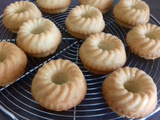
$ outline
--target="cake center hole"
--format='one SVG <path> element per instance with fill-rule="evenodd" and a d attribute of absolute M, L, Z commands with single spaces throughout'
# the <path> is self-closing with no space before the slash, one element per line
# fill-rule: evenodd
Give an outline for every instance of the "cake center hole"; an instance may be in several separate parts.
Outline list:
<path fill-rule="evenodd" d="M 135 9 L 140 9 L 135 5 L 131 6 L 131 7 Z"/>
<path fill-rule="evenodd" d="M 3 62 L 6 58 L 6 56 L 2 53 L 0 53 L 0 62 Z"/>
<path fill-rule="evenodd" d="M 135 4 L 131 3 L 131 5 L 130 5 L 132 9 L 137 9 L 135 10 L 139 9 L 143 9 L 140 7 L 142 6 L 137 3 L 133 3 Z"/>
<path fill-rule="evenodd" d="M 136 81 L 129 81 L 125 83 L 124 84 L 124 88 L 128 90 L 130 92 L 134 93 L 138 93 L 140 89 L 140 85 L 138 84 L 141 84 Z"/>
<path fill-rule="evenodd" d="M 42 26 L 38 26 L 34 28 L 33 29 L 31 32 L 33 34 L 39 34 L 44 32 L 44 28 Z"/>
<path fill-rule="evenodd" d="M 155 35 L 153 34 L 147 33 L 145 36 L 150 39 L 157 39 Z"/>
<path fill-rule="evenodd" d="M 104 50 L 108 50 L 108 51 L 113 49 L 112 46 L 106 43 L 102 42 L 103 43 L 99 43 L 98 46 L 100 49 Z"/>
<path fill-rule="evenodd" d="M 86 12 L 87 13 L 83 13 L 81 16 L 81 17 L 86 18 L 91 18 L 92 16 L 92 15 Z"/>
<path fill-rule="evenodd" d="M 16 10 L 15 13 L 22 13 L 26 11 L 25 8 L 20 8 Z"/>
<path fill-rule="evenodd" d="M 60 73 L 62 72 L 58 73 L 57 73 L 53 75 L 52 80 L 53 83 L 61 85 L 61 84 L 66 83 L 68 78 L 67 77 L 67 76 L 63 74 L 65 73 Z"/>

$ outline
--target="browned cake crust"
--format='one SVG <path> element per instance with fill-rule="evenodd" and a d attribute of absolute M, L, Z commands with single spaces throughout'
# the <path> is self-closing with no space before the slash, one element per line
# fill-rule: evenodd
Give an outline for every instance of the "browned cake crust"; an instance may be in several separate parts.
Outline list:
<path fill-rule="evenodd" d="M 107 104 L 109 105 L 110 109 L 111 109 L 119 115 L 123 117 L 132 118 L 141 118 L 146 116 L 153 112 L 157 104 L 157 89 L 155 84 L 151 77 L 148 75 L 143 71 L 136 68 L 124 67 L 126 68 L 121 68 L 117 70 L 112 73 L 104 80 L 102 88 L 104 98 L 105 98 Z"/>
<path fill-rule="evenodd" d="M 48 19 L 40 18 L 36 19 L 34 19 L 28 20 L 29 21 L 23 23 L 19 30 L 17 34 L 17 45 L 28 54 L 34 57 L 45 57 L 49 55 L 54 53 L 59 45 L 62 39 L 62 36 L 60 31 L 54 23 Z"/>
<path fill-rule="evenodd" d="M 93 6 L 99 9 L 102 13 L 103 14 L 107 13 L 110 9 L 112 7 L 113 1 L 114 0 L 79 0 L 80 5 L 88 5 Z"/>
<path fill-rule="evenodd" d="M 3 25 L 11 31 L 15 33 L 17 33 L 17 30 L 18 32 L 20 26 L 21 26 L 23 22 L 25 22 L 30 19 L 35 18 L 41 18 L 42 16 L 42 15 L 40 11 L 33 3 L 26 1 L 17 1 L 19 2 L 12 3 L 8 6 L 6 8 L 4 11 L 3 17 L 2 22 L 3 20 Z"/>
<path fill-rule="evenodd" d="M 104 22 L 102 14 L 97 8 L 87 5 L 80 5 L 82 6 L 77 6 L 71 10 L 68 16 L 65 21 L 66 27 L 69 33 L 73 36 L 80 39 L 84 40 L 88 37 L 90 37 L 88 36 L 95 33 L 99 33 L 102 32 L 105 26 L 105 22 Z"/>
<path fill-rule="evenodd" d="M 126 54 L 124 46 L 121 40 L 117 38 L 117 37 L 110 34 L 101 33 L 97 33 L 97 34 L 92 35 L 86 39 L 80 48 L 79 53 L 80 58 L 84 66 L 93 73 L 100 74 L 106 74 L 115 70 L 121 67 L 125 64 L 126 60 Z"/>
<path fill-rule="evenodd" d="M 43 12 L 50 14 L 57 14 L 62 13 L 68 10 L 69 7 L 71 3 L 71 0 L 36 0 L 37 5 L 38 5 Z"/>
<path fill-rule="evenodd" d="M 150 18 L 150 11 L 149 7 L 144 1 L 138 0 L 120 0 L 120 2 L 116 4 L 113 10 L 113 14 L 115 17 L 116 22 L 120 25 L 127 28 L 131 28 L 139 24 L 144 24 L 148 23 L 148 22 Z"/>
<path fill-rule="evenodd" d="M 16 81 L 24 72 L 27 64 L 27 58 L 24 52 L 14 44 L 9 42 L 0 42 L 0 86 L 5 86 L 11 84 L 11 83 Z"/>
<path fill-rule="evenodd" d="M 146 59 L 155 59 L 160 57 L 160 27 L 156 25 L 152 24 L 148 24 L 150 23 L 147 24 L 139 25 L 135 27 L 127 33 L 126 39 L 127 43 L 130 48 L 132 52 Z"/>
<path fill-rule="evenodd" d="M 47 109 L 51 110 L 60 111 L 64 111 L 72 108 L 80 103 L 84 98 L 86 94 L 87 88 L 87 86 L 86 81 L 83 74 L 77 65 L 68 60 L 65 60 L 59 59 L 57 60 L 51 60 L 50 62 L 46 63 L 39 69 L 34 78 L 32 82 L 31 89 L 32 95 L 35 100 L 36 101 L 42 106 Z"/>

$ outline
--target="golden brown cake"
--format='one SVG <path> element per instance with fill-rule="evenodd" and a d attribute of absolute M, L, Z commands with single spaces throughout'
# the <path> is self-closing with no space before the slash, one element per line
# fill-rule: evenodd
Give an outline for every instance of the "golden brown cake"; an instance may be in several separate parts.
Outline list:
<path fill-rule="evenodd" d="M 124 46 L 121 40 L 115 36 L 114 36 L 110 34 L 101 33 L 97 33 L 97 34 L 92 35 L 86 39 L 80 48 L 79 53 L 80 58 L 85 68 L 89 70 L 93 73 L 100 74 L 106 74 L 121 67 L 125 64 L 126 60 L 126 54 Z"/>
<path fill-rule="evenodd" d="M 34 78 L 32 82 L 31 89 L 32 95 L 35 100 L 36 101 L 42 106 L 47 109 L 51 110 L 60 111 L 64 111 L 72 108 L 80 103 L 84 98 L 86 94 L 87 88 L 86 81 L 83 74 L 77 65 L 68 60 L 65 60 L 59 59 L 57 60 L 51 60 L 50 62 L 46 63 L 40 68 L 39 69 Z"/>
<path fill-rule="evenodd" d="M 34 18 L 38 18 L 42 17 L 42 15 L 40 11 L 33 3 L 26 1 L 17 1 L 19 2 L 12 3 L 8 6 L 6 8 L 4 11 L 3 17 L 2 22 L 3 20 L 3 25 L 7 28 L 14 33 L 18 33 L 16 32 L 20 29 L 19 28 L 22 24 L 24 22 L 30 19 Z"/>
<path fill-rule="evenodd" d="M 102 13 L 103 14 L 104 14 L 109 11 L 109 10 L 111 7 L 113 3 L 113 0 L 79 0 L 80 5 L 90 5 L 95 7 L 99 9 Z"/>
<path fill-rule="evenodd" d="M 27 64 L 27 58 L 24 52 L 14 44 L 9 42 L 0 42 L 0 86 L 5 86 L 11 84 L 11 83 L 16 81 L 24 72 Z"/>
<path fill-rule="evenodd" d="M 53 22 L 48 19 L 40 18 L 36 19 L 34 19 L 28 20 L 29 21 L 23 23 L 22 26 L 21 25 L 17 34 L 17 45 L 28 54 L 34 57 L 45 57 L 55 52 L 57 48 L 61 41 L 62 37 L 61 33 L 57 27 Z"/>
<path fill-rule="evenodd" d="M 92 34 L 97 33 L 101 33 L 99 32 L 103 31 L 104 27 L 105 27 L 105 23 L 103 19 L 102 13 L 96 8 L 88 5 L 79 5 L 81 6 L 77 6 L 71 10 L 68 16 L 65 21 L 66 27 L 69 33 L 73 36 L 77 38 L 85 40 L 88 37 Z"/>
<path fill-rule="evenodd" d="M 160 57 L 160 27 L 156 25 L 150 24 L 149 23 L 147 24 L 139 25 L 135 27 L 127 33 L 126 39 L 127 43 L 130 48 L 132 52 L 146 59 L 155 59 L 159 57 Z"/>
<path fill-rule="evenodd" d="M 51 14 L 57 14 L 62 13 L 68 10 L 69 7 L 71 3 L 71 0 L 36 0 L 37 5 L 38 5 L 43 12 Z"/>
<path fill-rule="evenodd" d="M 115 17 L 116 22 L 120 25 L 127 28 L 131 28 L 135 26 L 140 24 L 144 24 L 148 23 L 148 22 L 150 18 L 150 11 L 149 7 L 144 1 L 138 0 L 120 0 L 120 2 L 116 4 L 113 10 L 113 13 Z"/>
<path fill-rule="evenodd" d="M 106 101 L 110 108 L 111 109 L 119 115 L 123 117 L 132 118 L 141 118 L 146 116 L 153 112 L 157 104 L 157 89 L 155 84 L 151 77 L 148 75 L 143 71 L 136 68 L 124 67 L 126 68 L 121 68 L 115 71 L 108 76 L 104 81 L 102 89 L 103 93 L 103 95 Z"/>

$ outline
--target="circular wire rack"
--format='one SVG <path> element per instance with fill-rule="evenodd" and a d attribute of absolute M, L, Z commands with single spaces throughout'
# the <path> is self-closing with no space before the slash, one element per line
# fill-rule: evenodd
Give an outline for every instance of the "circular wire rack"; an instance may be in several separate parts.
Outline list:
<path fill-rule="evenodd" d="M 46 120 L 53 119 L 57 120 L 61 119 L 70 120 L 90 120 L 88 119 L 97 120 L 111 119 L 115 120 L 126 119 L 128 118 L 123 118 L 119 116 L 114 112 L 110 110 L 108 106 L 104 100 L 102 93 L 102 85 L 103 81 L 108 75 L 96 75 L 91 73 L 85 69 L 79 57 L 78 52 L 81 45 L 83 41 L 75 38 L 70 35 L 67 31 L 65 25 L 65 20 L 68 15 L 69 11 L 77 5 L 79 5 L 78 0 L 72 0 L 70 7 L 67 12 L 57 15 L 50 15 L 43 13 L 43 17 L 49 19 L 55 23 L 60 30 L 62 34 L 62 41 L 55 53 L 47 57 L 43 58 L 35 58 L 27 55 L 28 61 L 26 70 L 24 74 L 14 83 L 10 85 L 0 89 L 0 109 L 7 114 L 13 119 L 28 120 L 26 119 L 39 120 Z M 53 59 L 59 59 L 57 58 L 67 59 L 77 64 L 82 71 L 86 79 L 87 83 L 87 87 L 88 87 L 86 96 L 84 100 L 78 105 L 71 109 L 67 111 L 57 112 L 45 109 L 46 108 L 41 107 L 38 103 L 33 100 L 31 92 L 31 86 L 32 80 L 35 75 L 37 71 L 43 64 L 48 62 Z M 119 26 L 115 23 L 114 17 L 112 13 L 113 6 L 108 13 L 104 14 L 105 28 L 103 32 L 112 34 L 116 36 L 121 39 L 124 44 L 126 50 L 127 56 L 127 60 L 125 66 L 136 67 L 144 71 L 152 77 L 157 86 L 158 103 L 156 109 L 153 113 L 146 117 L 146 119 L 155 114 L 160 110 L 160 74 L 159 76 L 160 70 L 160 59 L 152 60 L 147 60 L 143 59 L 132 53 L 127 45 L 125 40 L 126 34 L 129 30 Z M 0 41 L 7 41 L 16 44 L 16 34 L 14 34 L 5 28 L 2 23 L 3 14 L 0 18 Z M 150 15 L 150 20 L 149 22 L 153 24 L 160 25 L 159 21 L 154 18 L 154 16 Z M 36 4 L 35 0 L 29 0 L 35 4 Z M 118 1 L 114 1 L 114 6 Z"/>

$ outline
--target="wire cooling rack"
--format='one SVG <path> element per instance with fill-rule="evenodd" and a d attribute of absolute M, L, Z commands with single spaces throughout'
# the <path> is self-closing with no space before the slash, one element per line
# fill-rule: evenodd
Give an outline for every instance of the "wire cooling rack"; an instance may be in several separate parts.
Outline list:
<path fill-rule="evenodd" d="M 68 15 L 69 11 L 77 5 L 79 5 L 78 0 L 72 0 L 70 7 L 67 12 L 59 15 L 50 15 L 43 13 L 43 17 L 47 18 L 53 21 L 57 26 L 60 30 L 62 34 L 62 41 L 56 52 L 56 53 L 45 58 L 35 58 L 28 56 L 28 62 L 25 74 L 20 77 L 16 82 L 4 88 L 0 88 L 0 110 L 9 115 L 13 119 L 25 120 L 29 119 L 36 120 L 46 120 L 53 119 L 58 120 L 62 119 L 69 120 L 90 120 L 88 119 L 96 120 L 113 119 L 115 120 L 126 119 L 128 118 L 123 118 L 119 116 L 111 110 L 109 108 L 107 104 L 106 104 L 102 95 L 102 85 L 103 81 L 108 75 L 96 75 L 92 74 L 87 70 L 83 66 L 78 54 L 79 49 L 83 41 L 77 39 L 68 34 L 65 25 L 65 20 Z M 59 59 L 57 58 L 67 59 L 75 63 L 79 66 L 83 73 L 86 79 L 88 88 L 86 97 L 80 104 L 73 108 L 67 111 L 63 112 L 57 112 L 48 110 L 38 105 L 38 103 L 33 100 L 31 93 L 31 82 L 37 71 L 44 63 L 48 62 L 53 59 Z M 106 33 L 110 33 L 116 36 L 121 39 L 124 44 L 127 54 L 127 61 L 125 66 L 136 67 L 144 71 L 152 77 L 157 86 L 158 94 L 158 104 L 156 110 L 150 115 L 146 117 L 146 119 L 155 114 L 160 110 L 160 68 L 160 59 L 152 60 L 147 60 L 143 59 L 132 53 L 126 43 L 125 39 L 128 29 L 122 28 L 116 24 L 112 12 L 113 6 L 110 11 L 104 15 L 105 24 L 106 24 L 104 31 Z M 2 24 L 2 15 L 0 18 L 0 41 L 8 41 L 16 44 L 16 35 L 6 29 Z M 150 15 L 150 23 L 155 24 L 160 26 L 160 23 L 153 17 L 155 16 Z M 36 4 L 35 0 L 29 0 L 35 4 Z M 114 1 L 114 6 L 118 1 Z"/>

